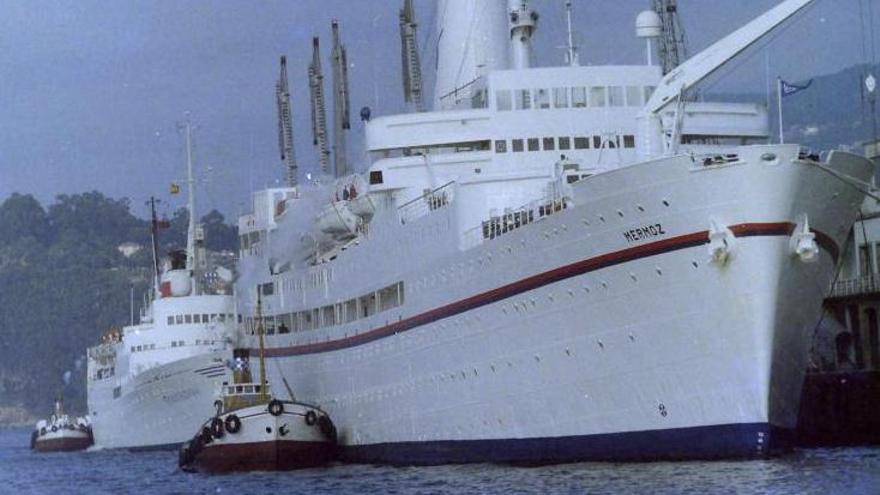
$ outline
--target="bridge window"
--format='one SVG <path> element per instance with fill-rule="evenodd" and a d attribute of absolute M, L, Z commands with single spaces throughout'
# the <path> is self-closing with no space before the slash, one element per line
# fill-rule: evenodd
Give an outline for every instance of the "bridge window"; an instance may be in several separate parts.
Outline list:
<path fill-rule="evenodd" d="M 507 151 L 507 145 L 506 140 L 496 140 L 495 143 L 495 149 L 496 153 L 506 153 Z"/>
<path fill-rule="evenodd" d="M 590 106 L 595 107 L 606 107 L 606 87 L 592 87 L 590 90 Z"/>
<path fill-rule="evenodd" d="M 176 323 L 179 324 L 183 324 L 183 316 L 181 315 L 176 315 Z"/>
<path fill-rule="evenodd" d="M 640 87 L 636 86 L 627 86 L 626 88 L 627 106 L 633 107 L 637 107 L 642 106 L 641 93 Z"/>
<path fill-rule="evenodd" d="M 568 88 L 563 87 L 561 88 L 553 88 L 554 106 L 556 108 L 567 108 L 569 105 Z"/>
<path fill-rule="evenodd" d="M 572 107 L 577 108 L 585 108 L 587 105 L 587 95 L 585 87 L 575 87 L 571 89 L 572 93 Z"/>
<path fill-rule="evenodd" d="M 578 136 L 574 138 L 574 149 L 589 149 L 589 138 L 582 136 Z"/>
<path fill-rule="evenodd" d="M 512 151 L 515 152 L 522 152 L 524 151 L 524 147 L 523 145 L 524 143 L 522 139 L 513 139 L 512 142 Z"/>
<path fill-rule="evenodd" d="M 543 140 L 543 149 L 546 151 L 551 151 L 555 150 L 555 141 L 553 137 L 544 137 Z"/>
<path fill-rule="evenodd" d="M 174 317 L 172 316 L 168 316 L 167 319 L 167 324 L 169 325 L 173 325 L 174 323 Z"/>
<path fill-rule="evenodd" d="M 535 108 L 542 109 L 550 109 L 550 97 L 549 93 L 547 89 L 534 89 Z"/>
<path fill-rule="evenodd" d="M 500 90 L 496 92 L 496 111 L 508 111 L 512 110 L 512 103 L 511 94 L 510 90 Z"/>
<path fill-rule="evenodd" d="M 559 150 L 567 150 L 571 149 L 571 138 L 567 136 L 563 136 L 565 137 L 559 137 L 558 140 L 558 144 Z"/>
<path fill-rule="evenodd" d="M 520 90 L 515 90 L 514 95 L 515 93 L 516 110 L 526 110 L 531 108 L 531 97 L 529 89 L 522 89 Z"/>
<path fill-rule="evenodd" d="M 624 147 L 627 148 L 635 148 L 635 137 L 632 135 L 624 135 L 623 137 Z"/>
<path fill-rule="evenodd" d="M 187 314 L 183 316 L 186 324 L 191 324 L 192 322 L 192 316 L 191 314 Z"/>
<path fill-rule="evenodd" d="M 596 149 L 600 149 L 602 146 L 602 140 L 600 136 L 593 136 L 593 147 Z"/>
<path fill-rule="evenodd" d="M 617 107 L 624 106 L 624 92 L 623 87 L 617 86 L 612 86 L 608 88 L 608 96 L 609 106 Z"/>
<path fill-rule="evenodd" d="M 528 151 L 540 151 L 539 140 L 538 138 L 529 138 L 527 141 Z"/>
<path fill-rule="evenodd" d="M 369 177 L 369 181 L 371 185 L 378 184 L 382 184 L 383 182 L 383 175 L 382 171 L 370 171 Z"/>

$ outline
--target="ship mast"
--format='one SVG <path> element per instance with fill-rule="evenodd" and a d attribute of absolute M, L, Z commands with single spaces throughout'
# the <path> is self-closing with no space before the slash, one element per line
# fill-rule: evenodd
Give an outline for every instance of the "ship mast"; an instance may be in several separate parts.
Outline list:
<path fill-rule="evenodd" d="M 159 227 L 156 210 L 156 198 L 151 196 L 149 203 L 151 210 L 151 242 L 153 261 L 154 292 L 158 293 L 159 289 L 159 280 L 160 274 L 158 248 L 158 229 Z"/>
<path fill-rule="evenodd" d="M 257 330 L 259 342 L 259 354 L 260 376 L 260 400 L 265 401 L 268 399 L 265 363 L 265 354 L 264 331 L 261 302 L 261 291 L 258 286 L 257 295 L 256 320 L 257 320 Z"/>
<path fill-rule="evenodd" d="M 571 66 L 579 66 L 578 46 L 574 43 L 574 35 L 572 25 L 572 14 L 573 6 L 571 0 L 565 0 L 567 30 L 567 63 Z"/>
<path fill-rule="evenodd" d="M 417 27 L 412 0 L 404 0 L 404 5 L 399 14 L 400 24 L 402 76 L 405 101 L 410 111 L 420 112 L 424 111 L 421 68 L 418 50 L 417 35 Z"/>
<path fill-rule="evenodd" d="M 282 161 L 286 162 L 286 182 L 288 187 L 295 187 L 297 184 L 297 165 L 295 155 L 291 111 L 290 97 L 287 72 L 286 56 L 282 56 L 280 60 L 280 73 L 278 82 L 276 84 L 276 99 L 278 114 L 279 146 Z"/>
<path fill-rule="evenodd" d="M 668 74 L 688 58 L 687 53 L 685 34 L 678 15 L 676 0 L 653 0 L 654 9 L 662 20 L 662 34 L 659 40 L 658 47 L 659 56 L 662 66 L 663 75 Z"/>
<path fill-rule="evenodd" d="M 332 51 L 334 98 L 334 173 L 337 178 L 348 174 L 345 131 L 350 129 L 349 94 L 347 70 L 347 56 L 345 46 L 341 43 L 339 35 L 339 25 L 337 20 L 332 20 L 331 25 L 333 46 Z"/>
<path fill-rule="evenodd" d="M 313 137 L 313 144 L 318 147 L 321 172 L 325 175 L 329 173 L 329 152 L 327 140 L 327 130 L 323 78 L 318 37 L 313 37 L 313 58 L 308 70 L 310 94 L 311 122 Z"/>
<path fill-rule="evenodd" d="M 189 272 L 192 279 L 192 295 L 199 295 L 198 278 L 196 273 L 198 265 L 196 239 L 196 228 L 195 201 L 192 150 L 192 124 L 188 119 L 183 125 L 185 131 L 186 143 L 187 175 L 188 197 L 188 210 L 189 216 L 187 236 L 187 264 L 186 268 Z"/>

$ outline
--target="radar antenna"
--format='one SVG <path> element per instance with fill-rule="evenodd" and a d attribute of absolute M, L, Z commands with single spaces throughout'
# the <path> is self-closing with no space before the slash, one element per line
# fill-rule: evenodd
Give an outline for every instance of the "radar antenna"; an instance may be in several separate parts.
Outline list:
<path fill-rule="evenodd" d="M 287 174 L 286 178 L 288 187 L 295 187 L 297 183 L 297 166 L 294 147 L 291 111 L 290 96 L 288 82 L 286 57 L 281 55 L 280 64 L 280 72 L 279 79 L 276 85 L 276 99 L 278 114 L 279 145 L 281 160 L 286 162 L 286 170 Z"/>
<path fill-rule="evenodd" d="M 334 172 L 336 177 L 341 177 L 348 174 L 346 151 L 346 140 L 345 131 L 350 129 L 349 94 L 347 70 L 347 56 L 345 46 L 341 43 L 339 35 L 339 25 L 337 20 L 332 20 L 331 25 L 333 44 L 332 52 L 334 99 Z"/>
<path fill-rule="evenodd" d="M 422 89 L 422 78 L 417 39 L 417 27 L 412 0 L 404 0 L 404 5 L 399 14 L 400 23 L 402 75 L 404 95 L 404 99 L 411 111 L 424 112 Z"/>
<path fill-rule="evenodd" d="M 311 118 L 311 122 L 313 137 L 313 144 L 318 147 L 319 153 L 319 161 L 321 172 L 325 175 L 329 173 L 329 157 L 330 153 L 328 148 L 327 135 L 326 114 L 324 93 L 323 76 L 321 65 L 320 50 L 318 37 L 313 37 L 313 58 L 308 70 L 310 94 Z"/>
<path fill-rule="evenodd" d="M 663 75 L 666 75 L 688 58 L 685 33 L 679 19 L 676 0 L 653 0 L 654 9 L 662 20 L 662 34 L 658 43 L 659 56 L 662 66 Z"/>

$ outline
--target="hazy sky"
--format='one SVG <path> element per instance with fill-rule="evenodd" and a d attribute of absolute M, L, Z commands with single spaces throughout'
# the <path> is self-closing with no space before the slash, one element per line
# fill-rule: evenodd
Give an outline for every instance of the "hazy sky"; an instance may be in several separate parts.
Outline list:
<path fill-rule="evenodd" d="M 310 57 L 310 37 L 320 34 L 325 52 L 326 92 L 330 95 L 329 19 L 339 18 L 349 57 L 353 125 L 349 153 L 359 169 L 365 168 L 358 110 L 368 104 L 376 116 L 402 109 L 397 22 L 398 0 L 183 1 L 0 0 L 0 200 L 14 191 L 32 193 L 47 203 L 57 194 L 99 190 L 114 197 L 129 196 L 138 213 L 143 213 L 142 204 L 152 193 L 167 199 L 168 183 L 183 176 L 183 140 L 175 125 L 188 111 L 199 127 L 196 133 L 197 172 L 202 179 L 200 212 L 215 207 L 231 218 L 247 207 L 250 192 L 283 177 L 278 157 L 274 89 L 280 54 L 287 54 L 293 95 L 297 156 L 302 170 L 315 170 L 316 154 L 311 142 L 306 72 Z M 772 75 L 796 80 L 829 73 L 872 59 L 863 55 L 863 37 L 870 44 L 871 26 L 880 30 L 880 5 L 873 5 L 873 21 L 867 17 L 871 0 L 817 0 L 816 5 L 757 49 L 751 50 L 707 83 L 716 91 L 763 92 L 766 78 L 765 59 L 769 57 Z M 634 37 L 634 16 L 649 5 L 649 0 L 575 0 L 575 28 L 581 40 L 582 64 L 641 63 L 644 59 L 644 44 Z M 678 0 L 692 54 L 776 4 L 777 0 Z M 541 17 L 536 40 L 537 65 L 560 64 L 564 32 L 562 0 L 534 0 Z M 433 34 L 433 0 L 415 0 L 422 41 Z M 423 48 L 426 71 L 433 66 L 429 49 Z M 165 203 L 168 209 L 184 204 L 182 196 Z"/>

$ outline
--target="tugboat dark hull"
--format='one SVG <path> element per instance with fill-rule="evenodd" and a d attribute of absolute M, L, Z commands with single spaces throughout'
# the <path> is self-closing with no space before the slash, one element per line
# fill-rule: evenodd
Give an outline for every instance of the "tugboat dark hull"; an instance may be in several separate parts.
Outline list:
<path fill-rule="evenodd" d="M 187 471 L 217 474 L 230 472 L 251 471 L 276 471 L 291 470 L 315 467 L 326 464 L 335 458 L 335 445 L 324 442 L 276 441 L 260 442 L 205 446 L 195 455 L 190 463 L 181 467 Z"/>
<path fill-rule="evenodd" d="M 83 450 L 88 448 L 92 443 L 91 436 L 85 437 L 63 437 L 47 439 L 42 439 L 36 440 L 33 444 L 33 450 L 39 452 L 66 452 Z"/>

